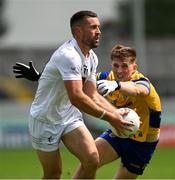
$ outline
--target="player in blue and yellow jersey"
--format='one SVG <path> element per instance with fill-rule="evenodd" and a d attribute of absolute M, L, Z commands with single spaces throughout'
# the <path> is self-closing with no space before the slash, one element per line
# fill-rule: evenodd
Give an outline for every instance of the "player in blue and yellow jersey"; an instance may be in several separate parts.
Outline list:
<path fill-rule="evenodd" d="M 135 110 L 140 117 L 141 125 L 139 130 L 137 134 L 130 138 L 121 138 L 114 136 L 110 128 L 95 140 L 97 148 L 99 153 L 100 159 L 100 163 L 99 167 L 111 162 L 121 157 L 121 164 L 115 178 L 118 179 L 130 179 L 137 178 L 137 176 L 143 174 L 144 169 L 149 162 L 153 154 L 158 142 L 159 138 L 160 131 L 161 111 L 161 105 L 159 96 L 156 91 L 154 87 L 149 80 L 149 79 L 137 70 L 136 57 L 136 53 L 135 49 L 130 47 L 126 47 L 122 45 L 115 45 L 111 52 L 111 60 L 112 70 L 109 72 L 101 72 L 97 74 L 97 85 L 98 91 L 101 95 L 105 96 L 108 101 L 118 108 L 127 107 Z"/>

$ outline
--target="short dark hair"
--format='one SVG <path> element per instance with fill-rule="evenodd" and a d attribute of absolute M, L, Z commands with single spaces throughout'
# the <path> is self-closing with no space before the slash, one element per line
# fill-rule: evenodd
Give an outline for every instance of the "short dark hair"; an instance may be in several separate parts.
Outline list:
<path fill-rule="evenodd" d="M 87 10 L 81 10 L 83 11 L 79 11 L 72 16 L 70 20 L 70 25 L 72 33 L 73 35 L 73 29 L 75 25 L 82 23 L 85 17 L 98 17 L 98 15 L 94 12 Z"/>

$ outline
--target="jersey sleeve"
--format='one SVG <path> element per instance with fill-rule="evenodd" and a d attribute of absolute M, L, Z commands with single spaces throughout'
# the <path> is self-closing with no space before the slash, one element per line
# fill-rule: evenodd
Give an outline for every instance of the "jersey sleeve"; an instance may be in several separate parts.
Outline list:
<path fill-rule="evenodd" d="M 150 83 L 147 79 L 142 77 L 143 78 L 141 78 L 137 80 L 132 80 L 135 84 L 142 85 L 146 87 L 149 91 L 150 93 Z"/>
<path fill-rule="evenodd" d="M 57 67 L 59 71 L 62 76 L 63 80 L 80 80 L 82 79 L 81 70 L 81 60 L 78 56 L 74 56 L 72 51 L 72 54 L 60 54 L 56 56 L 56 67 Z"/>

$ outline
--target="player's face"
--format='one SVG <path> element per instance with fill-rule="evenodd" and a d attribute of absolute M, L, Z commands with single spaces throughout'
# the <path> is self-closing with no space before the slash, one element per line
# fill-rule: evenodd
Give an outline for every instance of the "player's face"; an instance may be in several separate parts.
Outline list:
<path fill-rule="evenodd" d="M 131 79 L 132 74 L 136 71 L 137 67 L 138 66 L 134 63 L 130 63 L 129 59 L 126 58 L 125 60 L 114 59 L 112 62 L 112 69 L 116 78 L 120 81 L 127 81 Z"/>
<path fill-rule="evenodd" d="M 95 48 L 99 46 L 99 41 L 101 32 L 100 29 L 100 24 L 99 19 L 95 17 L 96 18 L 89 17 L 85 19 L 84 22 L 83 26 L 81 26 L 81 40 L 84 45 L 88 47 L 89 47 L 89 49 Z"/>

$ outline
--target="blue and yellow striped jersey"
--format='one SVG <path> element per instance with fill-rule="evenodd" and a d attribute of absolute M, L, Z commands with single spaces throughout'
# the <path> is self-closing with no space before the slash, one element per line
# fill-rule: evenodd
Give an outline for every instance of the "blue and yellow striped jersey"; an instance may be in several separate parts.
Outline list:
<path fill-rule="evenodd" d="M 131 79 L 136 85 L 141 84 L 145 86 L 149 89 L 149 95 L 147 96 L 129 96 L 124 94 L 118 90 L 115 91 L 111 93 L 106 97 L 108 101 L 118 108 L 125 107 L 127 107 L 135 110 L 140 117 L 141 124 L 140 129 L 137 134 L 132 138 L 137 141 L 142 142 L 146 141 L 149 137 L 158 135 L 160 132 L 161 112 L 161 105 L 160 98 L 156 91 L 154 87 L 146 77 L 142 74 L 137 71 L 132 75 Z M 105 79 L 108 80 L 116 80 L 112 71 L 110 72 L 101 72 L 97 74 L 97 80 Z"/>

